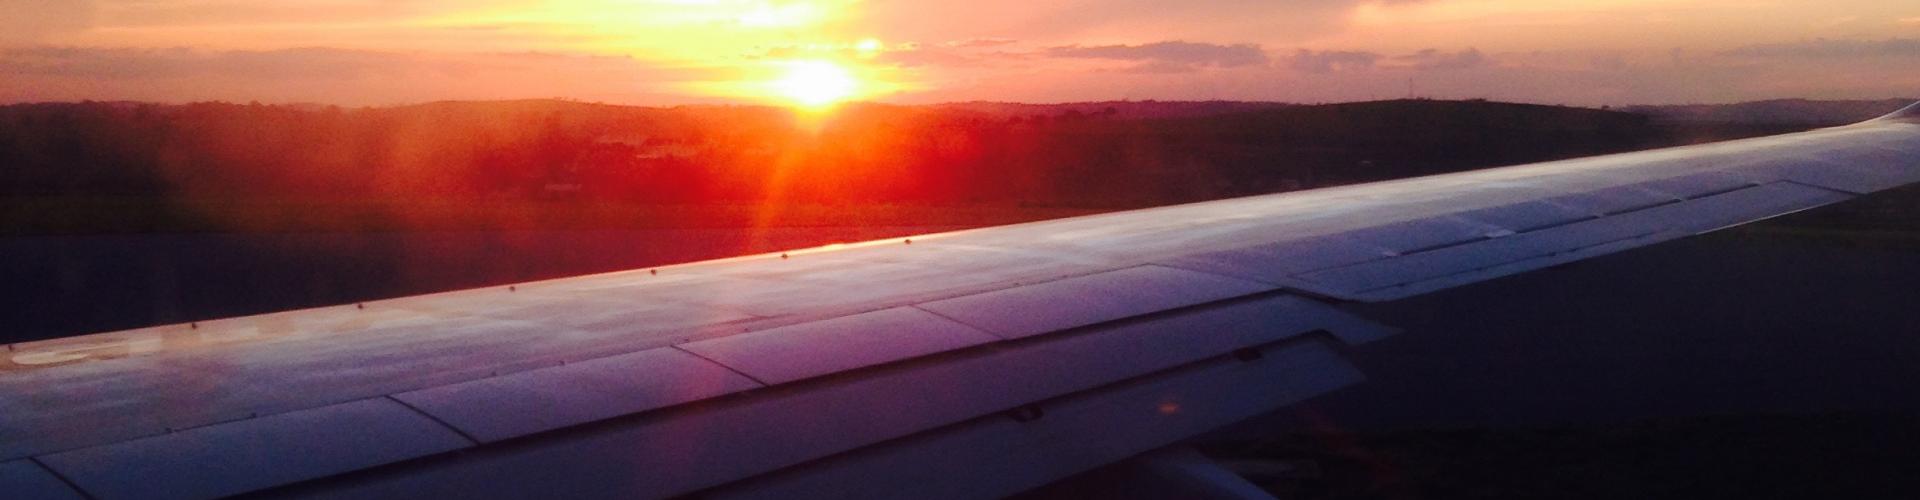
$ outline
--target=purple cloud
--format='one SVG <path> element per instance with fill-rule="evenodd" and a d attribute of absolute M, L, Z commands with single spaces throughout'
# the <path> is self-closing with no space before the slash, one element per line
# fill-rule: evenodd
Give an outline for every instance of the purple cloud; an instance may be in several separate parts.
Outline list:
<path fill-rule="evenodd" d="M 1821 39 L 1797 42 L 1753 45 L 1737 48 L 1723 54 L 1735 56 L 1777 58 L 1894 57 L 1920 57 L 1920 39 L 1906 38 L 1891 38 L 1879 40 L 1843 40 Z"/>
<path fill-rule="evenodd" d="M 1384 56 L 1377 53 L 1358 51 L 1313 51 L 1302 49 L 1296 51 L 1287 61 L 1287 67 L 1305 73 L 1321 74 L 1372 69 Z"/>
<path fill-rule="evenodd" d="M 1427 71 L 1439 71 L 1472 69 L 1490 65 L 1492 61 L 1476 48 L 1470 48 L 1457 52 L 1446 52 L 1435 49 L 1426 49 L 1411 54 L 1393 57 L 1394 67 Z"/>

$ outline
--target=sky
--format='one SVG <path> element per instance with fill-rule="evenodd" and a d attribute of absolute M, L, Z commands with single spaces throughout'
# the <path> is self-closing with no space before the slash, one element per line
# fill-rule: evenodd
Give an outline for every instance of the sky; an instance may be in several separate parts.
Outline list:
<path fill-rule="evenodd" d="M 1254 100 L 1310 103 L 1421 97 L 1587 105 L 1712 103 L 1781 98 L 1864 99 L 1920 96 L 1920 2 L 1867 0 L 1063 0 L 0 0 L 0 102 L 97 100 L 204 101 L 386 105 L 443 100 L 558 98 L 626 104 L 787 103 L 821 106 L 846 99 L 912 104 L 955 101 Z"/>

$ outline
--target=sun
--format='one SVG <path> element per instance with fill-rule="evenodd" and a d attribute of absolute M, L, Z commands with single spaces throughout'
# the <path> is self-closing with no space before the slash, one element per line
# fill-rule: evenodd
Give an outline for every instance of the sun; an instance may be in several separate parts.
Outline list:
<path fill-rule="evenodd" d="M 860 82 L 847 68 L 830 61 L 811 60 L 786 62 L 784 71 L 779 78 L 771 83 L 773 92 L 804 107 L 813 108 L 827 107 L 852 97 L 859 91 Z"/>

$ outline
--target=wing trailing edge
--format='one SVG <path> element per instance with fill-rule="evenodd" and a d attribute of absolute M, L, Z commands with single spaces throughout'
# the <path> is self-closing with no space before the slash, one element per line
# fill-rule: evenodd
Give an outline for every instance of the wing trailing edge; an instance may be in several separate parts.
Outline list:
<path fill-rule="evenodd" d="M 1894 112 L 1876 119 L 1875 121 L 1885 120 L 1886 121 L 1900 121 L 1912 123 L 1920 120 L 1920 102 L 1916 102 Z"/>

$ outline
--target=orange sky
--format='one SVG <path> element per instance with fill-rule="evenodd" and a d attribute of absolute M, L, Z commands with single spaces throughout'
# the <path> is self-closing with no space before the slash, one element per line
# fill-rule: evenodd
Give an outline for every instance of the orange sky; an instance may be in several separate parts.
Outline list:
<path fill-rule="evenodd" d="M 824 101 L 841 97 L 907 103 L 976 100 L 1047 102 L 1122 99 L 1221 99 L 1319 102 L 1404 97 L 1477 98 L 1586 105 L 1732 101 L 1782 97 L 1879 98 L 1920 95 L 1920 3 L 1877 0 L 1770 1 L 1766 0 L 1197 0 L 941 1 L 905 0 L 0 0 L 0 102 L 55 100 L 245 101 L 389 104 L 449 99 L 564 98 L 635 104 Z"/>

